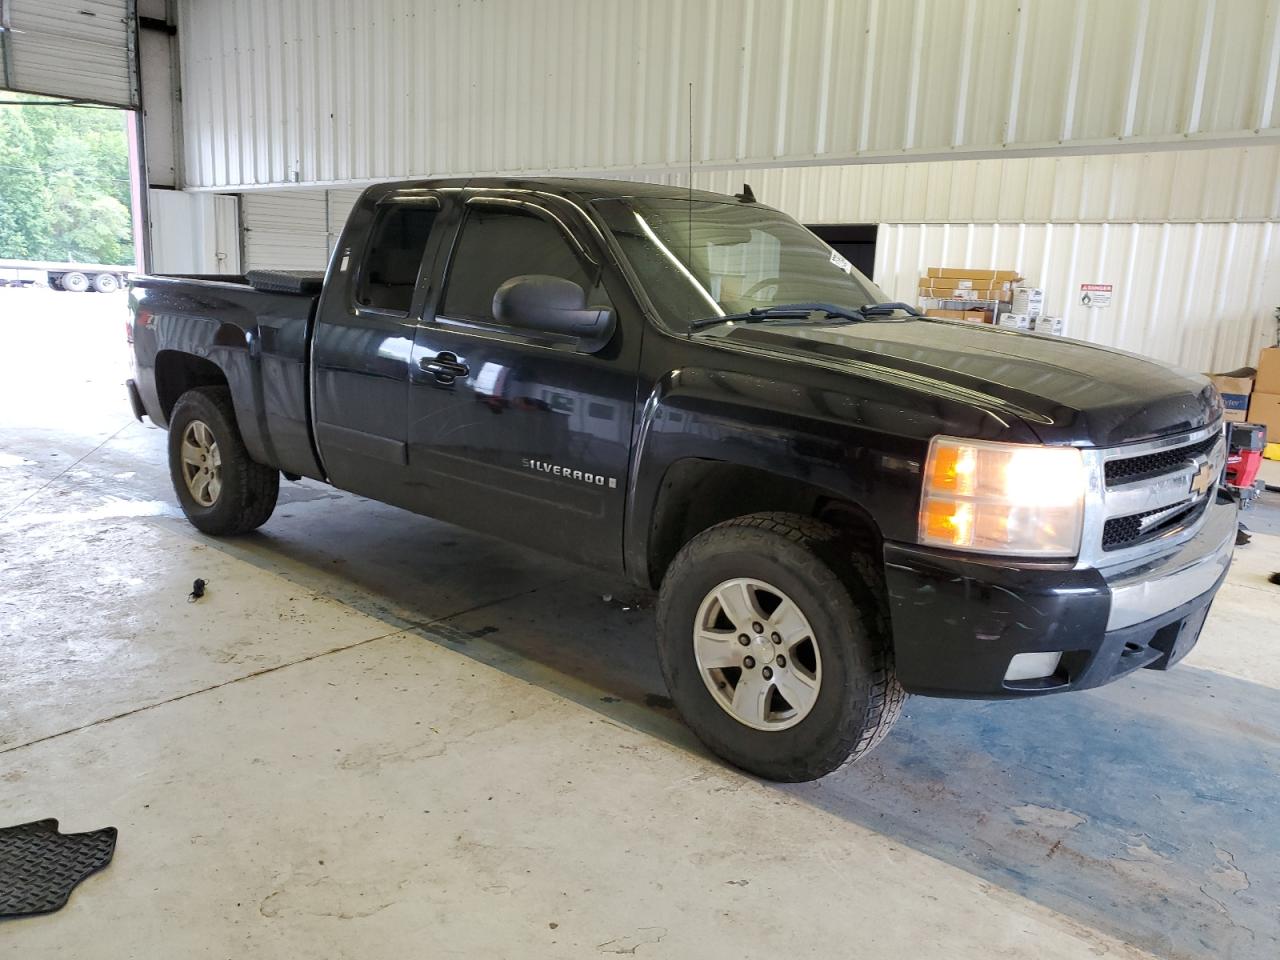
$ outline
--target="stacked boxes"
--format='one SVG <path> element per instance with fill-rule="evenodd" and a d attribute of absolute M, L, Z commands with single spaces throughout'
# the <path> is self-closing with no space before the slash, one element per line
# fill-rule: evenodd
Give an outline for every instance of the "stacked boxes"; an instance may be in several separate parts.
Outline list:
<path fill-rule="evenodd" d="M 927 316 L 989 323 L 993 323 L 1000 312 L 1012 300 L 1015 283 L 1021 279 L 1016 271 L 969 268 L 929 267 L 926 276 L 919 280 L 918 295 Z"/>
<path fill-rule="evenodd" d="M 1259 358 L 1253 392 L 1249 399 L 1248 412 L 1248 422 L 1263 424 L 1267 427 L 1267 439 L 1272 442 L 1280 440 L 1280 347 L 1270 347 L 1262 350 Z"/>

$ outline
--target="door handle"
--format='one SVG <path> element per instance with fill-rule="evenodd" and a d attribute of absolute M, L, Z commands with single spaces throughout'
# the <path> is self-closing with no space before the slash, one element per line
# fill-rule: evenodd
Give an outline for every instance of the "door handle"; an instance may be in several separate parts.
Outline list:
<path fill-rule="evenodd" d="M 433 358 L 425 357 L 420 358 L 419 365 L 422 370 L 433 375 L 438 382 L 445 383 L 450 383 L 458 377 L 466 377 L 469 373 L 469 367 L 452 352 L 445 351 L 438 354 Z"/>

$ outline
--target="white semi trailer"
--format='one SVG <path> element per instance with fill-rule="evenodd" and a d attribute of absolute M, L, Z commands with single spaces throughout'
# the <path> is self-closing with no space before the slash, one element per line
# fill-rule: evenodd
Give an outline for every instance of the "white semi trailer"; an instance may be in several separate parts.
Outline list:
<path fill-rule="evenodd" d="M 46 286 L 52 289 L 74 292 L 90 292 L 110 293 L 123 288 L 133 268 L 113 265 L 13 260 L 0 260 L 0 286 Z"/>

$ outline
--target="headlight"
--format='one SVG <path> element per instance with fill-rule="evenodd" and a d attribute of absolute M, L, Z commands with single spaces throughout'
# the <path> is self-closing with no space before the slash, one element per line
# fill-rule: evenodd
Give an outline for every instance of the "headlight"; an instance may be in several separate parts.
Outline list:
<path fill-rule="evenodd" d="M 1082 455 L 1076 448 L 1026 445 L 934 437 L 926 463 L 919 519 L 919 541 L 926 544 L 961 550 L 1022 556 L 1074 557 L 1080 544 L 1087 480 Z"/>

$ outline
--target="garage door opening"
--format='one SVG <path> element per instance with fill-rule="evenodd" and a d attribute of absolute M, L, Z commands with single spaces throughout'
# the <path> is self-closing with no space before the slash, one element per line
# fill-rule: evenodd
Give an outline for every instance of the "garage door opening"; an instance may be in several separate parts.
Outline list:
<path fill-rule="evenodd" d="M 116 108 L 28 94 L 0 92 L 0 280 L 7 285 L 34 285 L 75 292 L 111 292 L 122 287 L 124 279 L 140 263 L 139 184 L 134 113 Z"/>
<path fill-rule="evenodd" d="M 877 279 L 873 276 L 875 260 L 877 229 L 877 224 L 806 224 L 809 229 L 849 261 L 863 274 L 873 280 Z"/>

